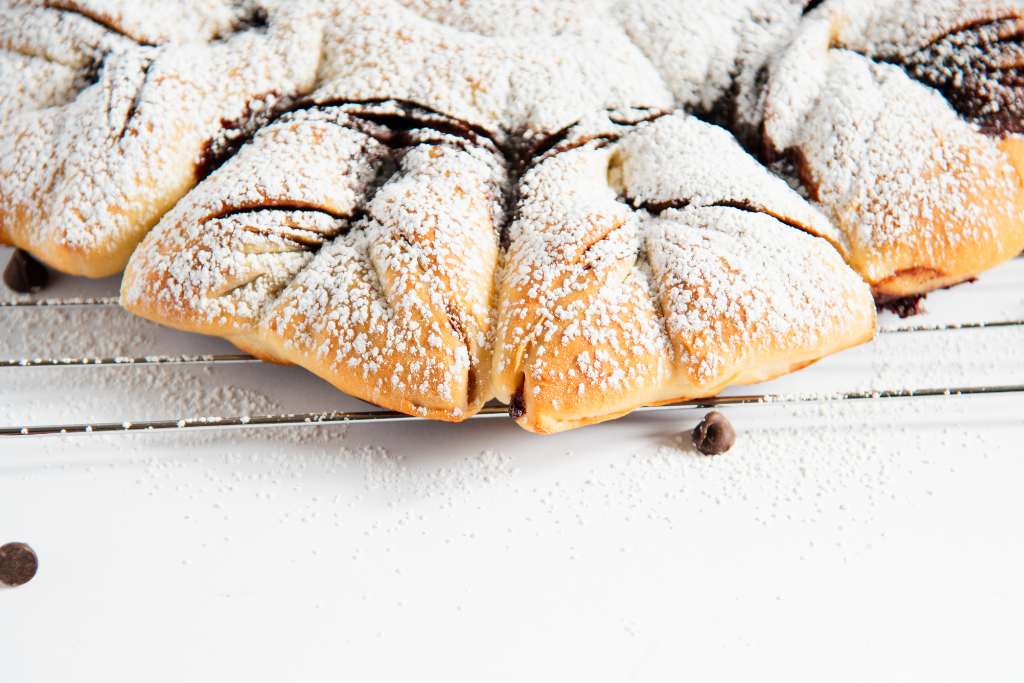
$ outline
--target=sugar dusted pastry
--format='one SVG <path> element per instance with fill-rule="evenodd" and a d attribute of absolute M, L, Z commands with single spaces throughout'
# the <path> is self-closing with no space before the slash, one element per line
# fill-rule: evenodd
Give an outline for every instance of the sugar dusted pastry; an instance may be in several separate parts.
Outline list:
<path fill-rule="evenodd" d="M 745 141 L 754 134 L 759 123 L 755 104 L 760 91 L 764 67 L 775 53 L 789 43 L 799 29 L 801 16 L 812 3 L 808 0 L 611 0 L 610 10 L 632 41 L 642 50 L 673 94 L 677 105 L 730 129 Z"/>
<path fill-rule="evenodd" d="M 452 420 L 468 417 L 490 397 L 490 366 L 494 292 L 505 206 L 510 192 L 509 163 L 519 164 L 552 134 L 605 107 L 638 105 L 645 111 L 671 106 L 671 96 L 644 57 L 607 15 L 580 13 L 577 3 L 479 1 L 458 6 L 439 2 L 384 2 L 329 3 L 318 87 L 289 114 L 258 133 L 250 144 L 179 204 L 137 251 L 125 275 L 122 300 L 131 311 L 180 328 L 224 336 L 264 358 L 302 364 L 352 394 L 405 412 Z"/>
<path fill-rule="evenodd" d="M 224 337 L 264 359 L 301 365 L 354 396 L 410 414 L 461 421 L 496 396 L 525 429 L 548 433 L 611 419 L 641 406 L 714 395 L 729 385 L 770 379 L 873 337 L 876 303 L 960 282 L 1024 249 L 1020 83 L 1020 7 L 1005 0 L 827 0 L 823 3 L 753 0 L 714 4 L 655 0 L 551 1 L 354 0 L 323 3 L 324 39 L 314 88 L 256 134 L 164 216 L 133 256 L 125 275 L 121 299 L 126 308 L 165 325 Z M 749 148 L 796 176 L 794 187 L 763 167 L 727 131 L 672 109 L 678 105 L 731 127 Z"/>
<path fill-rule="evenodd" d="M 140 238 L 187 192 L 239 135 L 270 111 L 312 87 L 319 53 L 320 28 L 305 2 L 114 0 L 0 0 L 0 241 L 21 247 L 54 268 L 79 275 L 102 276 L 120 272 Z"/>
<path fill-rule="evenodd" d="M 318 107 L 289 114 L 265 129 L 167 215 L 136 252 L 125 275 L 121 301 L 130 311 L 181 329 L 216 334 L 266 359 L 301 364 L 349 393 L 389 408 L 440 419 L 463 420 L 494 395 L 508 402 L 522 426 L 549 433 L 611 418 L 642 405 L 713 394 L 732 382 L 760 382 L 872 337 L 875 313 L 869 290 L 827 241 L 836 237 L 823 216 L 744 153 L 726 132 L 682 115 L 654 117 L 642 109 L 592 117 L 554 140 L 530 165 L 519 186 L 503 269 L 498 267 L 506 166 L 496 147 L 456 121 L 396 103 Z"/>
<path fill-rule="evenodd" d="M 872 337 L 875 317 L 870 290 L 842 261 L 843 237 L 819 212 L 745 153 L 727 132 L 681 114 L 667 114 L 674 97 L 647 58 L 600 2 L 581 12 L 579 3 L 481 0 L 454 4 L 434 0 L 365 2 L 326 4 L 324 53 L 315 90 L 254 137 L 170 211 L 140 245 L 125 271 L 121 301 L 130 311 L 180 329 L 221 336 L 265 359 L 302 365 L 350 394 L 410 414 L 455 421 L 471 416 L 492 396 L 509 402 L 512 415 L 528 430 L 551 432 L 609 419 L 639 406 L 716 393 L 730 383 L 759 381 L 792 370 Z"/>
<path fill-rule="evenodd" d="M 843 234 L 841 246 L 850 265 L 869 282 L 881 301 L 915 295 L 965 280 L 1019 253 L 1024 246 L 1024 160 L 1021 137 L 1024 94 L 1018 74 L 1024 62 L 1020 39 L 1024 24 L 1024 9 L 1019 2 L 1002 0 L 828 0 L 804 18 L 798 35 L 768 69 L 762 106 L 764 143 L 769 155 L 789 160 L 807 192 Z"/>
<path fill-rule="evenodd" d="M 655 68 L 614 17 L 605 10 L 605 2 L 582 3 L 573 0 L 352 0 L 328 3 L 321 85 L 311 99 L 319 104 L 387 99 L 410 102 L 445 114 L 487 132 L 512 155 L 529 154 L 529 147 L 595 111 L 633 107 L 670 109 L 674 99 Z"/>
<path fill-rule="evenodd" d="M 494 389 L 523 427 L 546 434 L 614 418 L 641 406 L 716 394 L 730 384 L 758 382 L 803 367 L 830 353 L 864 342 L 874 335 L 875 313 L 870 291 L 828 241 L 838 238 L 823 216 L 745 153 L 727 132 L 679 113 L 632 125 L 608 124 L 596 135 L 584 127 L 539 160 L 524 174 L 499 289 L 498 316 L 494 346 Z"/>
<path fill-rule="evenodd" d="M 226 337 L 238 346 L 268 360 L 301 364 L 345 391 L 382 406 L 437 419 L 458 420 L 473 414 L 490 396 L 490 331 L 506 171 L 504 161 L 492 143 L 447 117 L 392 103 L 305 109 L 288 114 L 266 128 L 171 211 L 139 247 L 124 276 L 121 301 L 130 311 L 176 328 Z"/>

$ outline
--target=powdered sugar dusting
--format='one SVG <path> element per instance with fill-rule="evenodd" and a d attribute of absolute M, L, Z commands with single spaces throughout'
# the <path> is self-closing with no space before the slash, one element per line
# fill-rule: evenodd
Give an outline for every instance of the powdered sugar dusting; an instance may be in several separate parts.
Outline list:
<path fill-rule="evenodd" d="M 688 207 L 726 205 L 768 213 L 783 222 L 828 240 L 843 250 L 845 239 L 820 212 L 802 199 L 780 178 L 764 171 L 760 164 L 737 145 L 727 131 L 689 118 L 674 116 L 640 130 L 621 141 L 613 165 L 621 183 L 628 179 L 628 188 L 622 188 L 634 204 L 652 209 Z M 701 163 L 679 163 L 679 159 L 701 160 Z"/>
<path fill-rule="evenodd" d="M 874 0 L 868 3 L 857 0 L 830 0 L 818 11 L 818 15 L 832 15 L 835 28 L 834 44 L 852 50 L 885 60 L 900 60 L 939 40 L 945 35 L 963 28 L 1006 17 L 1020 16 L 1021 4 L 1014 0 L 972 0 L 968 3 L 961 0 Z"/>
<path fill-rule="evenodd" d="M 138 251 L 126 276 L 122 299 L 129 308 L 144 301 L 173 320 L 187 312 L 206 324 L 222 323 L 240 333 L 259 323 L 261 311 L 312 257 L 310 250 L 342 232 L 357 212 L 387 154 L 386 147 L 371 136 L 344 125 L 345 118 L 312 111 L 293 114 L 260 131 L 252 141 L 164 217 L 162 225 L 176 226 L 178 230 L 156 230 Z M 134 279 L 132 272 L 145 273 L 145 278 Z"/>
<path fill-rule="evenodd" d="M 300 363 L 363 398 L 418 414 L 462 419 L 489 397 L 490 349 L 499 349 L 496 395 L 546 401 L 552 414 L 584 412 L 593 391 L 622 411 L 641 403 L 716 391 L 729 382 L 768 377 L 870 337 L 874 319 L 864 287 L 827 243 L 873 284 L 901 266 L 876 256 L 896 246 L 940 263 L 964 244 L 1001 240 L 1004 224 L 1020 224 L 1021 208 L 1011 200 L 1018 178 L 994 142 L 982 138 L 935 93 L 914 82 L 900 69 L 833 45 L 836 1 L 799 22 L 800 4 L 753 0 L 707 11 L 640 1 L 598 2 L 581 12 L 575 3 L 440 3 L 433 0 L 321 3 L 327 30 L 315 89 L 170 213 L 136 258 L 125 282 L 124 302 L 142 314 L 188 329 L 220 334 L 263 357 Z M 792 156 L 817 210 L 755 162 L 725 132 L 679 115 L 664 116 L 674 99 L 753 132 L 762 113 L 770 152 Z M 671 47 L 688 34 L 674 32 L 690 12 L 704 20 L 694 45 L 715 47 L 707 64 L 689 64 Z M 800 26 L 800 34 L 768 73 L 760 69 Z M 639 34 L 664 9 L 668 31 L 656 29 L 646 43 Z M 910 115 L 886 117 L 878 102 L 901 106 Z M 913 133 L 927 120 L 942 144 Z M 720 108 L 743 102 L 744 115 L 731 117 Z M 756 108 L 752 104 L 767 75 L 768 91 Z M 705 28 L 735 27 L 727 40 Z M 490 330 L 498 292 L 497 343 Z M 887 144 L 911 159 L 894 162 Z M 943 233 L 921 219 L 955 226 Z M 500 265 L 499 235 L 510 245 Z M 515 209 L 506 231 L 505 204 Z M 975 194 L 995 195 L 992 206 Z"/>
<path fill-rule="evenodd" d="M 238 30 L 239 24 L 258 23 L 259 5 L 246 2 L 230 2 L 223 0 L 11 0 L 13 5 L 40 6 L 80 14 L 100 25 L 123 34 L 138 42 L 152 44 L 199 42 L 206 42 Z"/>
<path fill-rule="evenodd" d="M 327 25 L 325 59 L 320 70 L 321 85 L 313 99 L 319 101 L 389 98 L 410 101 L 482 127 L 505 139 L 511 134 L 528 139 L 559 130 L 595 110 L 633 106 L 670 107 L 673 99 L 652 66 L 598 2 L 585 7 L 564 0 L 509 3 L 501 0 L 481 0 L 461 5 L 433 0 L 407 1 L 408 8 L 393 0 L 357 1 L 335 6 Z"/>
<path fill-rule="evenodd" d="M 517 391 L 525 402 L 525 412 L 554 413 L 585 420 L 597 399 L 610 414 L 645 403 L 712 392 L 747 373 L 746 359 L 764 351 L 763 366 L 748 369 L 758 380 L 772 374 L 773 349 L 816 357 L 824 338 L 846 346 L 872 335 L 873 315 L 869 292 L 824 240 L 804 235 L 773 216 L 800 215 L 819 226 L 828 225 L 790 189 L 747 158 L 718 175 L 711 170 L 716 162 L 746 157 L 733 139 L 682 115 L 670 115 L 645 124 L 611 144 L 600 139 L 542 161 L 525 175 L 501 289 L 496 354 L 497 393 L 506 400 Z M 541 429 L 560 428 L 554 420 Z"/>
<path fill-rule="evenodd" d="M 0 227 L 4 239 L 26 248 L 62 270 L 99 276 L 119 271 L 144 232 L 194 184 L 204 146 L 252 107 L 269 107 L 312 86 L 317 55 L 307 47 L 319 40 L 319 26 L 298 3 L 290 8 L 271 6 L 260 9 L 267 16 L 267 27 L 238 26 L 241 31 L 220 37 L 230 10 L 234 17 L 240 6 L 222 2 L 211 18 L 201 10 L 184 12 L 181 6 L 162 5 L 171 16 L 182 16 L 181 24 L 168 24 L 164 33 L 144 37 L 172 41 L 181 35 L 218 37 L 211 42 L 145 44 L 117 29 L 121 24 L 161 26 L 161 15 L 128 3 L 97 2 L 95 7 L 64 3 L 59 10 L 41 2 L 19 2 L 0 7 L 0 19 L 4 24 L 0 70 L 19 73 L 17 78 L 5 79 L 0 106 L 0 193 L 5 199 L 5 217 Z"/>
<path fill-rule="evenodd" d="M 126 274 L 122 300 L 131 309 L 171 324 L 236 337 L 236 343 L 274 358 L 301 363 L 366 399 L 423 414 L 465 418 L 488 398 L 491 307 L 505 184 L 504 161 L 493 147 L 431 128 L 444 118 L 425 112 L 406 112 L 426 120 L 408 119 L 409 133 L 374 123 L 375 118 L 396 116 L 394 105 L 354 106 L 295 111 L 259 133 L 254 140 L 166 217 L 162 225 L 148 238 Z"/>
<path fill-rule="evenodd" d="M 931 9 L 919 17 L 910 10 L 923 3 L 857 3 L 831 2 L 808 17 L 798 39 L 774 65 L 764 102 L 766 143 L 778 154 L 791 154 L 803 184 L 848 240 L 850 264 L 874 285 L 901 271 L 921 268 L 934 270 L 939 276 L 968 278 L 985 258 L 999 260 L 1015 253 L 1013 244 L 1023 241 L 1024 204 L 1021 200 L 1021 179 L 1005 153 L 950 107 L 950 103 L 937 92 L 914 81 L 900 66 L 873 61 L 871 54 L 895 56 L 874 29 L 881 24 L 891 29 L 892 11 L 902 18 L 899 24 L 932 35 L 938 18 L 953 26 L 949 3 L 928 4 Z M 921 39 L 909 29 L 908 54 L 917 49 Z M 963 9 L 955 16 L 964 22 L 975 15 Z M 986 255 L 974 257 L 959 256 L 972 250 Z"/>
<path fill-rule="evenodd" d="M 801 3 L 775 0 L 731 0 L 727 2 L 709 2 L 705 0 L 615 0 L 612 10 L 629 36 L 655 66 L 682 107 L 713 115 L 723 124 L 754 128 L 750 105 L 758 91 L 758 72 L 776 50 L 785 45 L 799 27 Z M 736 131 L 743 137 L 747 131 Z"/>

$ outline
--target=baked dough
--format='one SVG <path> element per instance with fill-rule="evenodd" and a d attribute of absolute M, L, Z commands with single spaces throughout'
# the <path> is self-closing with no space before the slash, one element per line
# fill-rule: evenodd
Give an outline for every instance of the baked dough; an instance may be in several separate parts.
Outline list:
<path fill-rule="evenodd" d="M 714 395 L 729 385 L 767 380 L 869 339 L 875 332 L 875 299 L 912 295 L 970 277 L 1024 248 L 1023 143 L 1013 128 L 1013 83 L 980 79 L 989 100 L 1010 103 L 993 109 L 945 78 L 937 44 L 987 64 L 994 58 L 993 38 L 950 37 L 956 20 L 991 20 L 1001 0 L 964 8 L 951 0 L 827 1 L 806 15 L 802 3 L 745 0 L 702 8 L 704 3 L 618 0 L 594 3 L 479 0 L 354 0 L 323 3 L 325 39 L 315 89 L 263 129 L 172 209 L 136 250 L 123 279 L 122 302 L 127 309 L 165 325 L 222 337 L 268 361 L 300 364 L 350 394 L 410 414 L 459 422 L 496 396 L 524 429 L 549 433 L 611 419 L 641 406 Z M 672 109 L 677 103 L 734 127 L 747 145 L 798 177 L 798 190 L 766 169 L 724 130 Z M 692 11 L 705 19 L 702 30 L 673 34 Z M 690 64 L 687 57 L 706 48 L 714 58 Z M 996 38 L 1013 32 L 1001 23 Z M 735 33 L 705 30 L 730 25 Z"/>
<path fill-rule="evenodd" d="M 305 2 L 203 0 L 196 2 L 167 2 L 157 0 L 0 0 L 0 242 L 20 247 L 52 267 L 65 272 L 96 277 L 120 272 L 140 238 L 184 195 L 235 140 L 291 98 L 312 88 L 318 61 L 319 23 Z"/>
<path fill-rule="evenodd" d="M 605 8 L 605 2 L 583 3 L 574 0 L 466 0 L 353 0 L 329 3 L 319 87 L 310 99 L 318 104 L 388 99 L 409 102 L 443 113 L 489 134 L 510 158 L 530 158 L 549 136 L 573 125 L 592 112 L 637 107 L 664 110 L 673 108 L 673 96 L 652 64 Z"/>
<path fill-rule="evenodd" d="M 549 433 L 615 418 L 640 406 L 714 395 L 730 384 L 760 382 L 805 366 L 824 356 L 871 339 L 875 329 L 875 308 L 868 288 L 828 242 L 836 236 L 822 215 L 744 152 L 727 132 L 678 113 L 634 126 L 607 128 L 602 136 L 580 132 L 578 146 L 567 142 L 534 165 L 522 179 L 506 264 L 500 281 L 493 384 L 498 399 L 508 402 L 520 425 L 532 431 Z"/>
<path fill-rule="evenodd" d="M 266 360 L 300 364 L 350 394 L 408 414 L 455 421 L 468 418 L 493 396 L 508 402 L 520 425 L 537 432 L 552 432 L 612 418 L 639 406 L 716 393 L 730 383 L 766 380 L 868 339 L 874 334 L 875 311 L 868 287 L 842 263 L 843 238 L 816 209 L 745 153 L 727 132 L 682 114 L 666 114 L 673 97 L 645 57 L 607 12 L 580 12 L 577 3 L 443 3 L 432 0 L 356 2 L 333 5 L 326 14 L 324 54 L 315 90 L 255 137 L 173 208 L 139 246 L 124 275 L 121 303 L 129 310 L 165 325 L 223 337 Z"/>
<path fill-rule="evenodd" d="M 638 49 L 605 14 L 582 13 L 573 1 L 510 4 L 492 1 L 467 3 L 359 1 L 325 4 L 325 41 L 316 90 L 256 138 L 170 212 L 132 258 L 123 281 L 122 301 L 130 311 L 178 328 L 223 336 L 260 357 L 305 366 L 347 392 L 388 408 L 439 419 L 464 420 L 492 396 L 490 358 L 499 240 L 511 187 L 509 170 L 533 156 L 550 137 L 597 109 L 638 105 L 642 115 L 671 105 L 672 97 Z"/>
<path fill-rule="evenodd" d="M 790 162 L 809 196 L 818 203 L 844 236 L 847 260 L 871 285 L 879 300 L 911 296 L 964 281 L 1020 253 L 1024 245 L 1024 177 L 1021 173 L 1020 138 L 1024 94 L 1012 75 L 1024 62 L 1019 36 L 1024 26 L 1024 12 L 1019 3 L 1000 0 L 964 3 L 960 0 L 829 0 L 805 18 L 797 36 L 770 68 L 762 104 L 764 142 L 768 156 Z"/>
<path fill-rule="evenodd" d="M 746 144 L 753 143 L 759 130 L 757 101 L 763 86 L 763 68 L 777 51 L 785 47 L 797 32 L 808 0 L 613 0 L 611 11 L 628 35 L 656 68 L 675 98 L 678 106 L 730 130 Z"/>
<path fill-rule="evenodd" d="M 121 301 L 128 310 L 163 324 L 190 331 L 223 336 L 241 348 L 268 360 L 302 365 L 348 393 L 395 410 L 436 419 L 457 420 L 470 416 L 490 397 L 490 329 L 505 171 L 504 160 L 493 145 L 452 119 L 394 103 L 304 108 L 259 131 L 251 142 L 178 204 L 138 248 L 124 275 Z"/>
<path fill-rule="evenodd" d="M 491 396 L 511 402 L 522 427 L 548 433 L 615 417 L 641 405 L 714 394 L 730 383 L 766 380 L 872 337 L 875 311 L 869 291 L 828 242 L 837 236 L 822 215 L 755 162 L 722 130 L 680 114 L 661 117 L 635 109 L 591 117 L 557 137 L 528 166 L 518 187 L 505 264 L 499 270 L 499 238 L 505 218 L 502 192 L 508 181 L 507 165 L 497 146 L 457 120 L 401 103 L 310 106 L 269 126 L 172 210 L 136 251 L 125 274 L 121 303 L 134 313 L 180 329 L 218 335 L 265 359 L 300 364 L 354 396 L 410 414 L 455 421 L 471 416 Z"/>

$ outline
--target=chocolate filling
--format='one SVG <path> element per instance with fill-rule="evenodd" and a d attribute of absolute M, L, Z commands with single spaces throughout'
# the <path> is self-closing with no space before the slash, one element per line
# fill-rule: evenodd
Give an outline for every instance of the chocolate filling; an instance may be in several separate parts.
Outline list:
<path fill-rule="evenodd" d="M 127 32 L 110 18 L 100 13 L 92 12 L 82 7 L 80 3 L 73 0 L 47 0 L 43 7 L 67 15 L 75 15 L 87 20 L 142 46 L 155 46 L 158 44 L 142 40 Z M 252 29 L 263 30 L 269 26 L 269 17 L 265 8 L 254 5 L 249 2 L 235 2 L 233 9 L 238 13 L 234 20 L 224 33 L 217 34 L 211 37 L 212 41 L 224 40 L 234 34 Z"/>
<path fill-rule="evenodd" d="M 128 132 L 131 121 L 135 116 L 141 103 L 142 94 L 145 89 L 149 79 L 150 72 L 154 64 L 154 60 L 148 59 L 143 72 L 143 77 L 141 82 L 126 113 L 125 117 L 118 139 L 123 139 Z"/>
<path fill-rule="evenodd" d="M 517 420 L 523 417 L 526 412 L 526 407 L 524 391 L 524 382 L 525 378 L 521 376 L 518 388 L 511 396 L 508 407 L 508 414 L 513 420 Z"/>
<path fill-rule="evenodd" d="M 322 206 L 290 201 L 278 201 L 269 199 L 258 205 L 245 205 L 234 207 L 208 215 L 201 220 L 199 224 L 204 224 L 212 220 L 219 220 L 234 216 L 267 211 L 298 211 L 324 214 L 336 220 L 352 221 L 355 217 L 348 215 L 336 213 Z"/>
<path fill-rule="evenodd" d="M 624 133 L 610 132 L 581 136 L 569 143 L 565 144 L 574 128 L 579 125 L 579 120 L 574 122 L 555 132 L 546 136 L 536 143 L 519 151 L 519 172 L 523 173 L 550 155 L 564 153 L 587 145 L 596 141 L 595 147 L 600 148 L 620 139 Z M 634 127 L 644 123 L 654 121 L 670 113 L 645 107 L 635 109 L 644 113 L 635 117 L 616 115 L 617 110 L 608 110 L 609 121 L 617 126 Z"/>
<path fill-rule="evenodd" d="M 38 291 L 46 286 L 49 281 L 49 273 L 45 267 L 28 253 L 20 249 L 16 249 L 12 254 L 3 274 L 3 280 L 7 287 L 15 292 L 25 294 Z"/>
<path fill-rule="evenodd" d="M 926 312 L 924 302 L 929 292 L 902 297 L 875 294 L 876 307 L 879 311 L 887 310 L 897 315 L 901 318 L 909 318 Z M 978 278 L 972 277 L 963 281 L 938 288 L 940 290 L 947 290 L 957 286 L 976 282 Z"/>
<path fill-rule="evenodd" d="M 236 206 L 208 215 L 199 221 L 200 226 L 211 221 L 269 212 L 299 212 L 309 214 L 320 214 L 328 216 L 336 222 L 332 229 L 323 231 L 311 229 L 297 225 L 282 225 L 280 229 L 250 225 L 244 225 L 239 228 L 250 233 L 282 239 L 292 243 L 303 250 L 316 254 L 326 242 L 346 233 L 356 223 L 364 217 L 363 212 L 357 212 L 350 216 L 333 212 L 321 206 L 308 205 L 299 202 L 266 200 L 266 204 Z"/>
<path fill-rule="evenodd" d="M 903 319 L 925 313 L 924 302 L 928 293 L 924 293 L 903 297 L 875 296 L 876 308 L 880 311 L 886 310 L 891 312 Z"/>
<path fill-rule="evenodd" d="M 545 160 L 551 156 L 571 151 L 592 144 L 595 149 L 605 147 L 621 138 L 620 134 L 598 134 L 586 136 L 581 136 L 570 143 L 564 144 L 568 136 L 568 128 L 565 134 L 549 138 L 532 151 L 524 155 L 520 164 L 520 174 L 524 173 L 538 163 Z"/>
<path fill-rule="evenodd" d="M 156 44 L 140 40 L 126 32 L 112 21 L 100 14 L 89 12 L 81 7 L 77 2 L 67 1 L 50 0 L 43 5 L 47 8 L 67 16 L 78 16 L 111 32 L 121 36 L 141 46 L 154 46 Z"/>
<path fill-rule="evenodd" d="M 609 120 L 616 125 L 629 126 L 635 126 L 647 122 L 651 122 L 656 120 L 671 113 L 670 111 L 648 107 L 633 107 L 627 111 L 645 112 L 637 117 L 631 117 L 623 116 L 618 113 L 622 110 L 609 110 Z"/>
<path fill-rule="evenodd" d="M 956 111 L 990 135 L 999 136 L 1024 132 L 1024 16 L 1001 18 L 958 27 L 941 36 L 930 44 L 902 59 L 893 61 L 904 67 L 911 77 L 939 91 Z"/>
<path fill-rule="evenodd" d="M 811 234 L 806 227 L 784 216 L 778 215 L 760 207 L 743 200 L 721 200 L 703 205 L 698 208 L 712 207 L 721 208 L 729 208 L 749 213 L 758 214 L 770 217 L 792 228 Z M 691 199 L 678 199 L 635 203 L 627 198 L 627 203 L 635 209 L 641 209 L 657 215 L 671 209 L 681 210 L 691 206 Z"/>
<path fill-rule="evenodd" d="M 246 104 L 241 114 L 236 119 L 220 119 L 221 132 L 204 142 L 195 166 L 195 174 L 197 182 L 206 178 L 237 152 L 260 129 L 267 125 L 281 113 L 281 108 L 272 105 L 281 102 L 289 102 L 290 98 L 283 98 L 279 92 L 272 90 L 252 98 Z M 254 110 L 254 102 L 261 102 L 265 105 Z"/>
<path fill-rule="evenodd" d="M 400 146 L 407 146 L 410 140 L 409 136 L 403 134 L 418 130 L 427 129 L 465 140 L 479 146 L 481 139 L 491 139 L 479 136 L 473 129 L 463 122 L 440 117 L 425 119 L 399 113 L 367 112 L 352 112 L 352 116 L 384 127 L 396 135 L 395 145 Z"/>
<path fill-rule="evenodd" d="M 815 10 L 819 6 L 823 4 L 825 0 L 805 0 L 804 5 L 802 12 L 803 15 L 806 15 Z"/>
<path fill-rule="evenodd" d="M 476 146 L 491 147 L 508 159 L 508 151 L 499 144 L 494 134 L 480 126 L 449 116 L 431 108 L 408 101 L 383 98 L 383 99 L 313 101 L 308 99 L 297 102 L 282 113 L 285 114 L 305 110 L 316 110 L 327 111 L 333 108 L 341 108 L 349 116 L 384 127 L 399 139 L 392 141 L 380 140 L 396 146 L 408 146 L 409 137 L 402 134 L 418 130 L 427 129 L 462 139 Z M 364 105 L 367 109 L 358 109 Z"/>
<path fill-rule="evenodd" d="M 591 242 L 574 261 L 574 263 L 583 263 L 583 270 L 588 271 L 592 270 L 597 259 L 595 258 L 594 253 L 600 244 L 610 239 L 616 232 L 625 228 L 627 224 L 623 223 L 611 228 L 604 234 Z"/>
<path fill-rule="evenodd" d="M 471 405 L 475 402 L 478 391 L 477 382 L 478 378 L 472 345 L 471 345 L 460 317 L 458 309 L 449 302 L 446 305 L 446 313 L 449 326 L 465 347 L 469 361 L 469 366 L 467 372 L 467 404 Z"/>
<path fill-rule="evenodd" d="M 249 3 L 243 2 L 235 2 L 236 9 L 240 10 L 240 13 L 230 27 L 227 33 L 214 36 L 213 40 L 222 40 L 233 34 L 249 30 L 265 30 L 269 25 L 269 17 L 265 8 L 258 6 L 253 6 Z"/>

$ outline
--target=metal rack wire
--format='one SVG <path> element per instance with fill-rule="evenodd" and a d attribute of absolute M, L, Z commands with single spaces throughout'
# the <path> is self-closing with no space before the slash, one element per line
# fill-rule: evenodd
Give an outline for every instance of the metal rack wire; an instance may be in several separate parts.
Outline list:
<path fill-rule="evenodd" d="M 191 417 L 158 420 L 37 425 L 0 426 L 0 437 L 25 438 L 66 435 L 155 432 L 183 430 L 233 429 L 268 427 L 295 427 L 340 424 L 424 421 L 426 419 L 388 410 L 376 409 L 363 411 Z M 635 412 L 706 409 L 725 406 L 827 403 L 842 401 L 916 399 L 1006 394 L 1024 394 L 1024 384 L 916 388 L 812 394 L 760 394 L 723 396 L 641 408 Z M 112 357 L 41 357 L 0 359 L 0 369 L 62 367 L 121 367 L 255 364 L 261 361 L 249 355 L 239 354 L 163 355 Z M 1024 328 L 1024 319 L 961 323 L 901 325 L 881 328 L 878 333 L 885 335 L 900 335 L 1001 328 Z M 96 308 L 118 306 L 116 297 L 0 301 L 0 312 L 28 308 Z M 470 420 L 507 417 L 507 406 L 491 401 Z"/>

